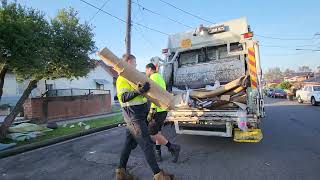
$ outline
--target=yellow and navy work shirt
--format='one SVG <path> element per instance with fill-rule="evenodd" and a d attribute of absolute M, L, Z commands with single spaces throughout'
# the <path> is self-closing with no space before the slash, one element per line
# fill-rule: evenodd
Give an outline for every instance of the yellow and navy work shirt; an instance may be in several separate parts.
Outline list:
<path fill-rule="evenodd" d="M 120 103 L 121 107 L 125 107 L 137 105 L 141 105 L 146 103 L 147 101 L 147 99 L 143 96 L 139 95 L 134 98 L 128 102 L 122 102 L 122 98 L 121 98 L 123 93 L 128 92 L 135 91 L 135 90 L 129 83 L 126 79 L 121 76 L 120 75 L 117 79 L 116 83 L 117 95 L 118 99 Z"/>
<path fill-rule="evenodd" d="M 153 81 L 162 88 L 166 90 L 166 84 L 162 76 L 158 73 L 153 73 L 150 77 L 151 80 Z M 157 107 L 153 102 L 151 105 L 151 108 L 155 108 L 156 110 L 156 112 L 163 112 L 167 110 L 162 109 L 159 107 Z"/>

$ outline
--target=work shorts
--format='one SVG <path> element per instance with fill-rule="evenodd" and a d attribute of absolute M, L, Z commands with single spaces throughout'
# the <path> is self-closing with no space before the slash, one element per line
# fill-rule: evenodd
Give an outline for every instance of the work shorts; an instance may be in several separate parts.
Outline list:
<path fill-rule="evenodd" d="M 153 117 L 153 119 L 149 122 L 148 127 L 148 128 L 150 135 L 155 135 L 160 131 L 161 131 L 163 125 L 165 120 L 166 120 L 167 114 L 169 112 L 165 111 L 163 112 L 156 112 Z"/>

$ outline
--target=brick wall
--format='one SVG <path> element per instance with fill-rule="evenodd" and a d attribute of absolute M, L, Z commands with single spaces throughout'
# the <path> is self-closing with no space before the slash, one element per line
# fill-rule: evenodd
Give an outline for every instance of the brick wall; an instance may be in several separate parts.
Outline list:
<path fill-rule="evenodd" d="M 111 112 L 111 98 L 110 94 L 98 94 L 100 95 L 78 96 L 51 97 L 39 98 L 32 98 L 27 100 L 24 105 L 24 110 L 25 118 L 35 120 L 44 121 L 47 116 L 47 120 L 55 120 L 70 119 L 74 118 L 90 116 L 94 115 L 105 114 Z"/>

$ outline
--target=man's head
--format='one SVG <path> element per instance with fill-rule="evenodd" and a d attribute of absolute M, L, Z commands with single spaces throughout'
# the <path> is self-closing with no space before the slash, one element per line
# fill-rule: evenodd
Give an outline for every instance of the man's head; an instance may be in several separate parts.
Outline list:
<path fill-rule="evenodd" d="M 148 77 L 154 73 L 156 72 L 156 66 L 152 63 L 150 63 L 146 65 L 146 74 Z"/>
<path fill-rule="evenodd" d="M 123 58 L 123 60 L 132 66 L 136 68 L 136 59 L 134 55 L 128 54 L 124 54 L 122 58 Z"/>

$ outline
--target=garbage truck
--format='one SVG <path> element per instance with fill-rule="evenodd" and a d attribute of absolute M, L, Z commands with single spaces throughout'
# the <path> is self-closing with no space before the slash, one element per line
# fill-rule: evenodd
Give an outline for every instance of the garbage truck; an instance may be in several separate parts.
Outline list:
<path fill-rule="evenodd" d="M 179 134 L 231 137 L 235 136 L 237 132 L 251 132 L 255 130 L 261 130 L 259 125 L 265 114 L 261 79 L 262 75 L 259 52 L 259 45 L 258 41 L 254 39 L 254 34 L 247 22 L 246 17 L 236 19 L 207 26 L 202 25 L 188 31 L 174 34 L 169 36 L 167 48 L 163 49 L 164 59 L 158 58 L 152 58 L 151 61 L 157 65 L 167 84 L 167 88 L 171 94 L 177 94 L 183 92 L 189 96 L 188 102 L 186 106 L 169 111 L 167 121 L 174 122 L 175 132 Z M 250 137 L 246 139 L 250 142 Z"/>

